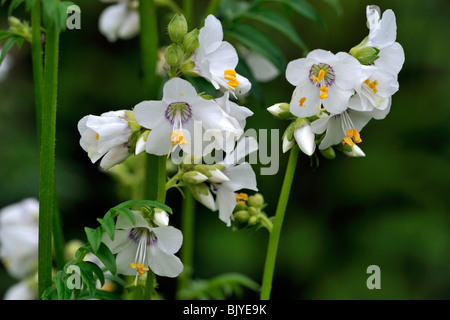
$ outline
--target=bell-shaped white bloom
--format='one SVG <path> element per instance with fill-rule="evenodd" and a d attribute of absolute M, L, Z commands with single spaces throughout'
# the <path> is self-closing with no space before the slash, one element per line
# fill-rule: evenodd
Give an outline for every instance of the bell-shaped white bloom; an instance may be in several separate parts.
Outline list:
<path fill-rule="evenodd" d="M 288 140 L 287 135 L 284 135 L 282 141 L 282 152 L 285 153 L 291 149 L 294 145 L 296 141 L 294 140 L 296 139 Z"/>
<path fill-rule="evenodd" d="M 316 147 L 315 140 L 315 134 L 313 133 L 310 125 L 305 124 L 305 125 L 300 128 L 294 130 L 294 136 L 295 140 L 300 148 L 305 154 L 309 156 L 313 155 L 314 152 Z"/>
<path fill-rule="evenodd" d="M 168 226 L 169 222 L 169 216 L 167 212 L 161 209 L 157 208 L 155 208 L 154 218 L 153 220 L 156 225 L 160 227 L 164 226 Z"/>
<path fill-rule="evenodd" d="M 4 295 L 3 300 L 37 300 L 38 295 L 37 280 L 34 284 L 32 279 L 24 279 L 8 288 Z"/>
<path fill-rule="evenodd" d="M 194 127 L 198 125 L 200 130 L 216 130 L 220 132 L 229 130 L 233 128 L 223 111 L 213 100 L 206 100 L 197 95 L 195 88 L 188 81 L 178 78 L 173 78 L 164 85 L 162 101 L 144 101 L 135 106 L 134 111 L 134 115 L 137 122 L 143 127 L 151 129 L 146 142 L 146 152 L 160 156 L 170 154 L 177 146 L 189 154 L 199 155 L 203 155 L 203 141 L 196 141 L 193 147 L 194 137 Z"/>
<path fill-rule="evenodd" d="M 286 70 L 286 77 L 289 82 L 296 87 L 290 103 L 290 112 L 295 115 L 302 118 L 308 117 L 317 113 L 318 109 L 323 105 L 328 112 L 337 114 L 347 109 L 349 100 L 354 92 L 355 81 L 360 78 L 361 70 L 361 65 L 355 58 L 348 54 L 342 52 L 335 54 L 328 51 L 318 49 L 309 53 L 306 58 L 297 59 L 289 63 Z"/>
<path fill-rule="evenodd" d="M 390 97 L 397 92 L 399 88 L 399 84 L 395 75 L 381 68 L 374 66 L 362 66 L 362 71 L 360 80 L 355 87 L 356 94 L 349 99 L 349 108 L 359 111 L 371 111 L 375 109 L 381 110 L 385 110 L 388 106 L 390 102 Z"/>
<path fill-rule="evenodd" d="M 133 211 L 136 221 L 135 225 L 121 215 L 118 216 L 114 240 L 112 241 L 107 234 L 104 234 L 102 241 L 108 246 L 112 253 L 117 254 L 116 258 L 117 272 L 124 275 L 136 275 L 136 279 L 150 269 L 157 275 L 168 277 L 176 277 L 183 271 L 183 264 L 175 254 L 180 249 L 183 239 L 181 231 L 171 226 L 167 226 L 151 227 L 143 216 Z"/>
<path fill-rule="evenodd" d="M 80 143 L 81 146 L 87 153 L 93 164 L 101 158 L 100 167 L 106 170 L 119 163 L 123 162 L 130 154 L 128 146 L 128 142 L 131 132 L 126 117 L 125 110 L 104 113 L 100 116 L 89 115 L 82 118 L 78 124 L 78 129 L 81 136 Z"/>
<path fill-rule="evenodd" d="M 33 198 L 28 198 L 3 208 L 0 212 L 0 258 L 5 266 L 9 274 L 14 277 L 20 279 L 28 276 L 37 269 L 38 259 L 38 220 L 39 204 L 37 200 Z"/>
<path fill-rule="evenodd" d="M 365 46 L 375 47 L 381 51 L 378 53 L 379 58 L 373 63 L 377 66 L 395 75 L 398 75 L 405 61 L 405 56 L 403 48 L 397 41 L 396 43 L 397 31 L 396 18 L 394 12 L 390 9 L 385 11 L 380 19 L 379 13 L 371 6 L 367 6 L 366 13 L 369 24 L 370 31 L 369 32 L 368 40 Z"/>
<path fill-rule="evenodd" d="M 219 211 L 219 218 L 229 226 L 231 225 L 230 217 L 240 196 L 236 192 L 242 189 L 248 189 L 258 191 L 257 185 L 256 176 L 250 164 L 246 162 L 242 163 L 245 157 L 258 149 L 258 145 L 256 139 L 252 137 L 246 137 L 238 141 L 234 150 L 226 156 L 224 160 L 221 164 L 225 166 L 225 169 L 221 172 L 230 180 L 219 183 L 213 183 L 211 187 L 216 196 L 216 207 Z"/>
<path fill-rule="evenodd" d="M 229 42 L 223 41 L 223 32 L 221 23 L 214 15 L 209 15 L 205 20 L 205 25 L 200 29 L 198 38 L 199 42 L 199 46 L 194 53 L 193 59 L 195 66 L 193 71 L 209 81 L 217 89 L 221 89 L 232 92 L 236 96 L 245 94 L 250 90 L 251 86 L 250 82 L 244 77 L 236 73 L 235 69 L 238 63 L 238 55 L 235 49 Z"/>
<path fill-rule="evenodd" d="M 220 170 L 216 168 L 208 171 L 213 175 L 207 179 L 209 180 L 207 181 L 214 183 L 221 183 L 226 182 L 231 180 Z"/>
<path fill-rule="evenodd" d="M 99 30 L 110 42 L 114 42 L 120 39 L 126 40 L 132 38 L 138 34 L 140 30 L 140 21 L 139 14 L 137 10 L 137 1 L 121 0 L 107 1 L 103 0 L 103 2 L 118 2 L 118 3 L 107 7 L 101 14 L 99 20 Z"/>
<path fill-rule="evenodd" d="M 317 134 L 327 133 L 318 148 L 322 150 L 337 144 L 342 143 L 351 147 L 354 148 L 355 144 L 362 142 L 360 133 L 363 128 L 372 118 L 378 120 L 384 119 L 390 110 L 392 98 L 388 98 L 388 106 L 383 110 L 374 109 L 373 111 L 367 112 L 362 112 L 349 109 L 339 114 L 332 114 L 321 118 L 311 123 L 312 131 Z"/>
<path fill-rule="evenodd" d="M 202 184 L 195 184 L 190 186 L 190 188 L 195 199 L 212 211 L 216 211 L 216 204 L 214 198 L 214 197 L 211 191 L 205 183 L 200 183 Z"/>
<path fill-rule="evenodd" d="M 6 79 L 7 76 L 12 66 L 12 62 L 11 57 L 9 54 L 7 54 L 2 62 L 0 66 L 0 82 Z M 0 54 L 2 50 L 0 47 Z"/>

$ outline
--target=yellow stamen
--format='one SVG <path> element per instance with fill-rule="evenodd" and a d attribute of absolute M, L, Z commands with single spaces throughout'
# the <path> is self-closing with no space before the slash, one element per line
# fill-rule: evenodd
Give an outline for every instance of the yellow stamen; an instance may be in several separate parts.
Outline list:
<path fill-rule="evenodd" d="M 324 70 L 320 70 L 318 77 L 317 77 L 313 75 L 313 81 L 315 82 L 319 82 L 323 79 L 325 75 L 325 71 Z"/>
<path fill-rule="evenodd" d="M 320 91 L 324 92 L 324 93 L 328 92 L 328 90 L 326 86 L 327 85 L 323 85 L 320 89 Z"/>
<path fill-rule="evenodd" d="M 233 88 L 235 88 L 238 86 L 239 82 L 236 78 L 237 75 L 235 71 L 236 70 L 228 69 L 224 71 L 224 78 L 227 80 L 229 80 L 228 85 L 229 86 Z"/>
<path fill-rule="evenodd" d="M 236 199 L 236 203 L 239 205 L 245 204 L 245 203 L 248 199 L 248 195 L 245 193 L 235 193 Z"/>
<path fill-rule="evenodd" d="M 356 129 L 348 129 L 347 132 L 347 136 L 343 138 L 343 144 L 346 145 L 346 144 L 350 146 L 351 147 L 353 147 L 354 143 L 361 143 L 362 141 L 360 134 Z"/>
<path fill-rule="evenodd" d="M 100 134 L 96 133 L 96 140 L 99 140 L 99 135 Z"/>
<path fill-rule="evenodd" d="M 320 99 L 324 99 L 328 98 L 328 96 L 327 92 L 322 92 L 319 96 Z"/>
<path fill-rule="evenodd" d="M 184 138 L 181 130 L 177 129 L 176 131 L 171 132 L 171 136 L 172 146 L 176 145 L 177 144 L 183 145 L 187 145 L 188 143 Z"/>
<path fill-rule="evenodd" d="M 364 81 L 364 85 L 365 84 L 376 94 L 378 92 L 377 88 L 378 82 L 379 81 L 375 80 L 371 82 L 369 81 L 371 80 L 367 79 Z"/>
<path fill-rule="evenodd" d="M 130 262 L 130 267 L 133 269 L 137 269 L 136 272 L 137 272 L 139 276 L 141 276 L 147 271 L 149 271 L 149 268 L 145 267 L 140 263 L 135 264 L 137 263 L 132 262 L 131 264 Z"/>
<path fill-rule="evenodd" d="M 299 101 L 300 108 L 301 107 L 303 107 L 306 100 L 306 97 L 302 97 Z"/>

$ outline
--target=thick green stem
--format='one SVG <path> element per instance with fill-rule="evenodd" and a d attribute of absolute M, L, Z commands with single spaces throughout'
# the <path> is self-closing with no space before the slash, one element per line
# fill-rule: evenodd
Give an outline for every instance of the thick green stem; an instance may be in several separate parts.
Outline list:
<path fill-rule="evenodd" d="M 270 234 L 266 258 L 261 291 L 261 300 L 269 300 L 272 287 L 272 283 L 279 240 L 285 213 L 294 176 L 299 153 L 299 147 L 295 144 L 290 152 L 289 160 L 287 166 L 285 175 L 281 191 L 277 207 L 272 231 Z"/>
<path fill-rule="evenodd" d="M 159 44 L 158 31 L 158 23 L 155 2 L 154 0 L 140 0 L 139 4 L 141 60 L 144 89 L 148 98 L 154 100 L 158 98 L 159 88 L 161 81 L 160 77 L 157 75 L 156 70 L 158 59 Z M 148 199 L 155 199 L 159 202 L 164 203 L 166 190 L 165 186 L 166 182 L 166 158 L 149 155 L 147 157 L 146 183 L 144 196 Z M 147 300 L 151 298 L 154 288 L 155 275 L 149 270 L 147 277 L 143 299 Z"/>
<path fill-rule="evenodd" d="M 193 271 L 194 245 L 194 232 L 195 210 L 195 201 L 191 192 L 189 188 L 185 188 L 185 196 L 182 205 L 181 229 L 183 236 L 183 244 L 181 252 L 181 259 L 183 262 L 184 268 L 183 273 L 179 276 L 178 281 L 178 292 L 186 288 L 190 283 Z"/>
<path fill-rule="evenodd" d="M 42 114 L 42 108 L 44 101 L 43 57 L 42 56 L 41 31 L 41 6 L 40 1 L 35 1 L 31 13 L 32 41 L 31 47 L 32 57 L 32 62 L 34 82 L 35 95 L 36 105 L 36 109 L 37 129 L 39 140 L 40 140 L 42 120 L 41 118 Z"/>
<path fill-rule="evenodd" d="M 59 36 L 59 32 L 54 25 L 47 29 L 46 35 L 45 58 L 44 81 L 44 92 L 42 110 L 42 116 L 40 154 L 40 178 L 39 201 L 39 245 L 38 274 L 39 296 L 41 296 L 45 289 L 51 286 L 52 258 L 52 227 L 53 223 L 55 179 L 54 180 L 55 168 L 55 140 L 57 87 Z"/>

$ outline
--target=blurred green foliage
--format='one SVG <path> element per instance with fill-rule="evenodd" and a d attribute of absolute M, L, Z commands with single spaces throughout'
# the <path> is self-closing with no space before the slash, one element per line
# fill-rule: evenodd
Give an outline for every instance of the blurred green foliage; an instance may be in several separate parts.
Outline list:
<path fill-rule="evenodd" d="M 405 51 L 406 62 L 399 76 L 400 90 L 393 98 L 392 110 L 385 120 L 371 122 L 363 131 L 363 149 L 368 157 L 356 159 L 339 156 L 332 162 L 321 157 L 319 168 L 312 167 L 306 155 L 300 157 L 281 238 L 272 294 L 272 299 L 450 299 L 450 217 L 449 184 L 450 134 L 448 126 L 450 93 L 449 62 L 450 42 L 446 41 L 450 26 L 448 18 L 450 3 L 444 0 L 365 1 L 342 1 L 342 11 L 337 11 L 329 4 L 335 1 L 311 1 L 325 23 L 324 27 L 298 15 L 293 21 L 303 40 L 310 49 L 321 48 L 335 52 L 347 51 L 367 36 L 365 5 L 376 4 L 383 10 L 393 9 L 397 17 L 398 39 Z M 106 5 L 98 1 L 76 1 L 82 10 L 82 30 L 66 30 L 61 37 L 60 72 L 57 129 L 56 170 L 57 186 L 66 239 L 84 239 L 83 226 L 97 227 L 96 219 L 123 200 L 118 195 L 114 179 L 94 166 L 79 145 L 78 122 L 84 115 L 129 108 L 145 99 L 140 82 L 138 39 L 110 43 L 98 32 L 98 17 Z M 38 194 L 38 160 L 30 50 L 27 44 L 21 50 L 13 49 L 14 66 L 7 80 L 0 84 L 0 207 Z M 240 272 L 260 283 L 268 237 L 264 229 L 256 232 L 230 230 L 216 216 L 198 204 L 196 215 L 196 243 L 194 279 L 207 279 L 223 273 Z M 274 119 L 264 108 L 273 104 L 288 100 L 294 88 L 282 76 L 262 85 L 265 107 L 252 98 L 245 102 L 256 114 L 248 121 L 248 128 L 284 129 L 285 123 Z M 273 176 L 258 176 L 259 188 L 269 205 L 265 210 L 270 216 L 274 213 L 288 155 L 280 155 L 280 174 Z M 271 37 L 289 61 L 303 56 L 303 52 L 285 37 L 276 35 Z M 374 264 L 381 267 L 381 290 L 370 290 L 366 288 L 367 267 Z M 175 213 L 172 223 L 179 226 L 180 196 L 176 190 L 170 190 L 167 198 Z M 160 11 L 161 41 L 169 44 L 169 38 L 164 29 L 172 15 L 166 8 Z M 14 281 L 0 265 L 0 297 Z M 173 279 L 160 279 L 160 288 L 169 298 L 174 285 Z M 195 1 L 195 17 L 199 22 L 206 1 Z M 0 10 L 0 28 L 7 28 L 6 8 Z M 272 35 L 277 31 L 253 21 L 249 23 Z M 18 16 L 27 17 L 23 7 L 14 12 Z M 257 293 L 248 293 L 247 299 L 257 299 Z"/>

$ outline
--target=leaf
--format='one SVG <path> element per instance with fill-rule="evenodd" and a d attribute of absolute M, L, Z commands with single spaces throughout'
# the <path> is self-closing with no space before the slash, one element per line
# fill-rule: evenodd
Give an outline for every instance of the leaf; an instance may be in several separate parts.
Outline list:
<path fill-rule="evenodd" d="M 114 209 L 118 210 L 125 207 L 129 208 L 135 206 L 147 206 L 157 208 L 159 208 L 171 214 L 173 213 L 171 208 L 168 206 L 159 202 L 151 200 L 129 200 L 118 205 L 113 208 Z"/>
<path fill-rule="evenodd" d="M 338 15 L 342 15 L 343 11 L 342 4 L 341 6 L 340 0 L 321 0 L 328 4 L 334 8 Z"/>
<path fill-rule="evenodd" d="M 97 221 L 99 222 L 110 238 L 112 240 L 114 240 L 115 230 L 115 226 L 114 217 L 112 212 L 111 210 L 107 212 L 103 218 L 103 219 L 98 218 Z"/>
<path fill-rule="evenodd" d="M 67 2 L 61 2 L 58 0 L 47 0 L 42 2 L 43 22 L 45 27 L 48 28 L 55 25 L 57 30 L 61 31 L 65 29 L 68 15 L 67 11 L 67 7 L 73 3 Z"/>
<path fill-rule="evenodd" d="M 118 272 L 117 271 L 116 261 L 115 257 L 107 246 L 103 243 L 101 243 L 99 248 L 97 252 L 93 254 L 95 254 L 109 271 L 114 275 Z"/>
<path fill-rule="evenodd" d="M 89 293 L 91 297 L 94 295 L 96 288 L 95 280 L 93 274 L 93 272 L 90 265 L 86 262 L 82 261 L 83 262 L 79 262 L 75 265 L 79 267 L 80 275 L 82 278 L 88 289 Z"/>
<path fill-rule="evenodd" d="M 17 38 L 16 36 L 11 36 L 5 43 L 1 51 L 0 60 L 0 66 L 1 64 L 6 56 L 6 55 L 12 48 L 16 42 Z"/>
<path fill-rule="evenodd" d="M 320 16 L 310 4 L 304 0 L 269 0 L 267 1 L 260 1 L 263 2 L 275 2 L 280 3 L 286 5 L 295 11 L 299 14 L 323 26 L 325 25 L 324 21 L 323 20 Z"/>
<path fill-rule="evenodd" d="M 102 287 L 105 283 L 105 278 L 104 274 L 102 270 L 98 265 L 94 263 L 89 261 L 85 261 L 85 262 L 87 265 L 99 280 Z"/>
<path fill-rule="evenodd" d="M 256 52 L 260 54 L 266 58 L 274 64 L 274 66 L 282 72 L 284 68 L 284 60 L 283 56 L 279 50 L 271 41 L 267 36 L 258 30 L 253 27 L 246 25 L 240 24 L 228 28 L 224 30 L 225 34 L 239 41 L 243 45 L 251 50 Z"/>
<path fill-rule="evenodd" d="M 118 211 L 118 213 L 122 215 L 126 218 L 134 225 L 136 225 L 136 218 L 132 211 L 129 208 L 125 207 L 124 208 L 114 209 Z"/>
<path fill-rule="evenodd" d="M 209 280 L 194 280 L 188 288 L 179 292 L 179 298 L 191 300 L 194 299 L 219 299 L 221 300 L 234 294 L 238 296 L 242 295 L 243 291 L 243 287 L 255 291 L 259 290 L 259 285 L 251 279 L 244 275 L 237 273 L 228 273 L 220 275 Z"/>
<path fill-rule="evenodd" d="M 27 11 L 31 10 L 31 9 L 37 0 L 26 0 L 26 9 Z"/>
<path fill-rule="evenodd" d="M 0 41 L 3 41 L 11 37 L 13 35 L 7 30 L 0 30 Z"/>
<path fill-rule="evenodd" d="M 88 240 L 94 253 L 96 253 L 97 252 L 102 241 L 102 239 L 103 229 L 99 227 L 95 229 L 89 228 L 90 227 L 85 227 L 85 231 Z"/>
<path fill-rule="evenodd" d="M 243 18 L 252 19 L 261 22 L 274 28 L 288 37 L 292 42 L 300 47 L 305 51 L 308 51 L 308 49 L 303 41 L 299 36 L 293 26 L 287 18 L 275 11 L 264 9 L 257 9 L 245 13 L 240 17 Z"/>
<path fill-rule="evenodd" d="M 11 16 L 13 10 L 17 8 L 24 0 L 12 0 L 8 9 L 8 16 Z"/>

